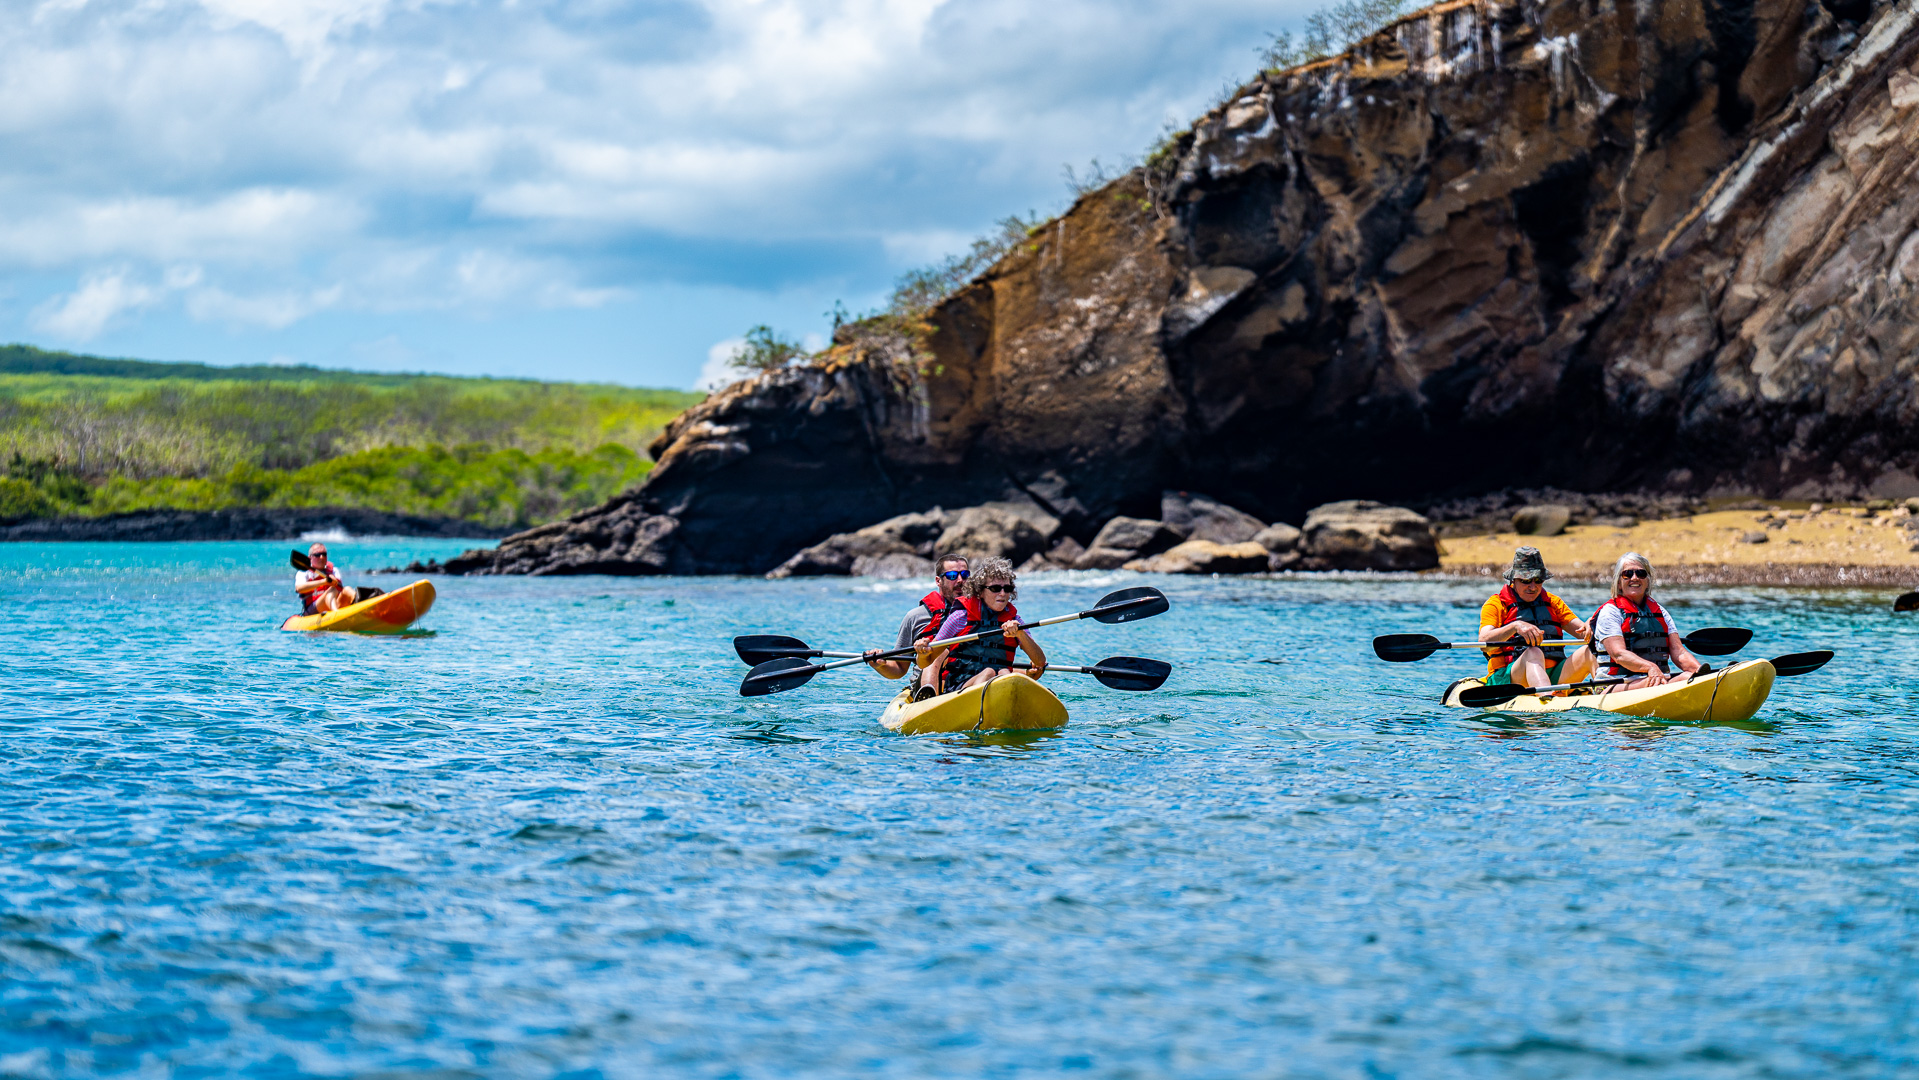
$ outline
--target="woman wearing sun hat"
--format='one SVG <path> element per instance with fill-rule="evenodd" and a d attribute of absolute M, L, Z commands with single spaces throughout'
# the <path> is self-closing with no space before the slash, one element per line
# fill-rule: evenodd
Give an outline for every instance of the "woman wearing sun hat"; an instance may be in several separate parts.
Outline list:
<path fill-rule="evenodd" d="M 1566 640 L 1585 636 L 1589 628 L 1562 599 L 1544 589 L 1544 581 L 1554 576 L 1546 567 L 1539 549 L 1530 546 L 1517 548 L 1505 577 L 1508 584 L 1483 604 L 1478 640 L 1489 643 L 1506 642 L 1502 647 L 1488 649 L 1488 685 L 1512 684 L 1533 687 L 1579 682 L 1593 671 L 1593 652 L 1589 646 L 1579 646 L 1569 657 L 1563 648 L 1537 648 L 1545 640 Z"/>

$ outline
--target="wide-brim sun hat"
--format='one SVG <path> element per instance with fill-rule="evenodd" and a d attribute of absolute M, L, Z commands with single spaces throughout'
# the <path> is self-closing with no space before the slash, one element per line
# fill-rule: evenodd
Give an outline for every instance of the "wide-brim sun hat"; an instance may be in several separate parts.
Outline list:
<path fill-rule="evenodd" d="M 1521 576 L 1536 577 L 1542 582 L 1555 576 L 1545 565 L 1541 552 L 1536 547 L 1522 546 L 1515 550 L 1511 563 L 1505 575 L 1505 580 L 1510 582 Z"/>

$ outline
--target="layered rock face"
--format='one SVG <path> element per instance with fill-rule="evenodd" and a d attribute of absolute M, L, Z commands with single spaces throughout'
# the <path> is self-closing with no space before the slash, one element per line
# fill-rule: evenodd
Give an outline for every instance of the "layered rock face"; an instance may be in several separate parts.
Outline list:
<path fill-rule="evenodd" d="M 1082 546 L 1114 514 L 1152 520 L 1162 488 L 1198 487 L 1265 520 L 1291 520 L 1332 499 L 1420 500 L 1519 486 L 1745 492 L 1804 497 L 1919 494 L 1919 295 L 1919 1 L 1727 0 L 1452 2 L 1406 18 L 1337 59 L 1253 81 L 1140 170 L 1089 196 L 932 314 L 928 339 L 870 324 L 847 328 L 822 364 L 756 377 L 680 417 L 654 448 L 660 465 L 644 487 L 599 510 L 462 558 L 464 569 L 514 572 L 766 572 L 803 547 L 902 513 L 1016 498 L 1034 501 Z"/>

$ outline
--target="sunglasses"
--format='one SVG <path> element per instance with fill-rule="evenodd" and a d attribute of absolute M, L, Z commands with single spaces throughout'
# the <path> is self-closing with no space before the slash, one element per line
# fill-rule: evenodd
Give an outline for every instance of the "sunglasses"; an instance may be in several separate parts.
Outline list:
<path fill-rule="evenodd" d="M 1650 575 L 1648 571 L 1643 569 L 1629 569 L 1621 571 L 1619 576 L 1623 579 L 1632 579 L 1649 578 Z"/>
<path fill-rule="evenodd" d="M 1522 585 L 1539 585 L 1543 584 L 1544 578 L 1539 578 L 1517 577 L 1513 579 L 1515 584 Z"/>
<path fill-rule="evenodd" d="M 1012 592 L 1016 587 L 1011 584 L 988 584 L 981 587 L 983 591 L 998 593 L 1003 593 Z"/>
<path fill-rule="evenodd" d="M 970 577 L 970 572 L 965 570 L 944 571 L 940 576 L 948 580 L 964 580 Z"/>

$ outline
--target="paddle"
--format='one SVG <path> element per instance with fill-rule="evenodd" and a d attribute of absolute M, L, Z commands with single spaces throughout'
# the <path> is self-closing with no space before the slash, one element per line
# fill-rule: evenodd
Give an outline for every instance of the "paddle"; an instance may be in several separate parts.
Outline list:
<path fill-rule="evenodd" d="M 1127 691 L 1149 691 L 1159 688 L 1171 674 L 1172 666 L 1166 662 L 1145 658 L 1116 656 L 1107 658 L 1091 666 L 1061 665 L 1048 665 L 1047 672 L 1066 672 L 1090 674 L 1107 687 Z"/>
<path fill-rule="evenodd" d="M 750 665 L 757 665 L 773 659 L 825 657 L 832 658 L 849 658 L 862 656 L 857 653 L 824 651 L 811 648 L 808 644 L 796 638 L 779 635 L 745 635 L 734 638 L 735 650 L 742 660 Z"/>
<path fill-rule="evenodd" d="M 1461 705 L 1478 708 L 1490 707 L 1509 702 L 1521 696 L 1544 694 L 1559 690 L 1582 689 L 1626 683 L 1641 676 L 1635 674 L 1572 684 L 1560 684 L 1538 688 L 1509 685 L 1471 687 L 1461 691 L 1459 699 Z M 1778 677 L 1792 677 L 1809 673 L 1822 667 L 1833 658 L 1834 654 L 1830 649 L 1810 652 L 1790 654 L 1774 658 L 1771 662 Z M 1708 667 L 1702 667 L 1701 673 L 1708 673 Z"/>
<path fill-rule="evenodd" d="M 1170 603 L 1159 590 L 1149 587 L 1138 587 L 1107 594 L 1095 607 L 1071 614 L 1019 625 L 1027 630 L 1088 618 L 1107 624 L 1118 624 L 1148 618 L 1167 611 Z M 761 696 L 793 689 L 803 685 L 820 672 L 865 662 L 868 658 L 861 653 L 826 664 L 815 666 L 796 656 L 770 659 L 753 667 L 740 686 L 741 696 Z M 959 645 L 1001 632 L 997 629 L 943 640 L 938 643 L 941 648 Z M 918 648 L 909 646 L 877 653 L 871 659 L 894 659 L 915 654 Z"/>
<path fill-rule="evenodd" d="M 306 571 L 310 569 L 310 559 L 306 554 L 297 550 L 291 552 L 290 559 L 291 565 L 295 568 L 302 571 Z"/>
<path fill-rule="evenodd" d="M 1919 610 L 1919 590 L 1902 594 L 1894 602 L 1893 609 L 1895 613 Z"/>
<path fill-rule="evenodd" d="M 1389 662 L 1406 662 L 1422 660 L 1439 650 L 1460 649 L 1508 649 L 1528 647 L 1517 641 L 1487 642 L 1442 642 L 1430 635 L 1418 634 L 1381 635 L 1373 640 L 1376 656 Z M 1720 627 L 1701 629 L 1682 638 L 1682 644 L 1697 654 L 1714 656 L 1727 655 L 1737 651 L 1750 641 L 1754 632 L 1745 628 Z M 1542 641 L 1540 648 L 1575 648 L 1587 643 L 1583 640 Z"/>

